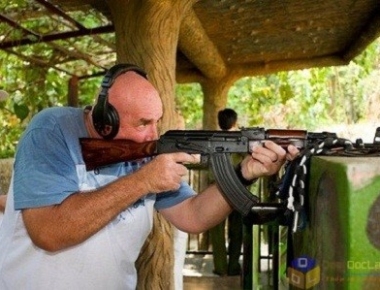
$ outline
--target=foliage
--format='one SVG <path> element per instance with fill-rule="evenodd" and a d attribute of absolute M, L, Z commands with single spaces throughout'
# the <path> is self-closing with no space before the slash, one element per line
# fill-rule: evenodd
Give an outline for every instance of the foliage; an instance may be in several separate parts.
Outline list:
<path fill-rule="evenodd" d="M 240 125 L 247 126 L 259 126 L 283 128 L 300 128 L 311 130 L 328 124 L 352 124 L 365 121 L 370 117 L 374 120 L 378 120 L 379 114 L 377 114 L 380 95 L 380 85 L 379 81 L 380 69 L 380 39 L 371 45 L 347 66 L 337 67 L 318 68 L 306 70 L 283 72 L 265 76 L 247 77 L 238 80 L 229 90 L 227 106 L 235 109 L 239 113 Z M 202 92 L 199 86 L 187 85 L 177 85 L 177 103 L 186 120 L 187 128 L 191 129 L 201 127 L 201 106 Z M 377 111 L 373 109 L 376 104 Z"/>
<path fill-rule="evenodd" d="M 176 86 L 176 98 L 177 110 L 181 112 L 185 120 L 185 125 L 187 129 L 193 129 L 202 127 L 202 122 L 203 100 L 203 95 L 202 90 L 200 85 L 196 83 L 191 84 L 184 84 Z"/>
<path fill-rule="evenodd" d="M 100 77 L 96 77 L 88 79 L 82 80 L 81 80 L 78 93 L 79 95 L 79 106 L 82 107 L 93 104 L 99 92 L 99 86 L 101 83 L 102 79 L 101 75 Z"/>
<path fill-rule="evenodd" d="M 62 106 L 67 104 L 67 93 L 69 76 L 57 71 L 43 67 L 34 66 L 13 56 L 0 51 L 0 63 L 1 67 L 0 80 L 0 89 L 4 89 L 10 94 L 6 101 L 0 102 L 0 118 L 1 122 L 0 133 L 0 158 L 13 156 L 19 138 L 28 122 L 36 113 L 45 108 L 53 106 Z M 82 81 L 79 87 L 80 107 L 92 103 L 100 82 L 99 77 Z"/>
<path fill-rule="evenodd" d="M 368 109 L 369 111 L 368 101 L 370 93 L 379 95 L 380 91 L 374 92 L 369 90 L 374 84 L 374 72 L 379 70 L 379 56 L 380 42 L 377 41 L 347 66 L 312 69 L 299 71 L 281 72 L 276 74 L 252 78 L 247 77 L 240 80 L 230 89 L 228 100 L 228 106 L 236 109 L 241 117 L 241 123 L 247 126 L 264 126 L 292 128 L 304 128 L 312 130 L 322 125 L 338 123 L 351 124 L 366 120 Z"/>
<path fill-rule="evenodd" d="M 228 95 L 228 102 L 227 106 L 236 109 L 240 117 L 240 126 L 259 126 L 283 128 L 301 128 L 312 130 L 319 126 L 337 123 L 348 124 L 356 123 L 370 119 L 377 121 L 380 116 L 379 100 L 380 96 L 380 41 L 376 41 L 347 66 L 284 72 L 265 76 L 247 77 L 238 80 L 231 88 Z M 5 89 L 11 96 L 5 101 L 0 103 L 0 158 L 12 156 L 15 151 L 15 146 L 26 125 L 35 114 L 46 107 L 66 105 L 67 88 L 70 76 L 43 66 L 33 66 L 28 62 L 0 50 L 0 89 Z M 176 96 L 177 110 L 181 111 L 186 121 L 186 129 L 197 129 L 202 128 L 203 94 L 199 84 L 176 85 Z M 83 106 L 93 103 L 102 77 L 80 80 L 79 93 L 79 106 Z M 43 47 L 36 46 L 32 49 L 43 50 Z"/>
<path fill-rule="evenodd" d="M 22 46 L 13 48 L 14 54 L 25 55 L 24 60 L 0 50 L 0 89 L 6 90 L 10 96 L 5 102 L 0 102 L 1 137 L 0 142 L 0 158 L 13 156 L 17 142 L 26 125 L 35 114 L 44 108 L 55 106 L 61 106 L 66 105 L 69 76 L 62 72 L 47 67 L 41 60 L 40 65 L 32 65 L 27 56 L 41 56 L 41 59 L 49 59 L 64 66 L 71 59 L 64 59 L 61 53 L 54 49 L 54 44 L 38 43 L 32 46 Z M 38 17 L 38 21 L 34 15 L 40 15 L 38 11 L 45 9 L 37 2 L 21 0 L 1 1 L 0 10 L 6 14 L 16 14 L 13 12 L 22 10 L 28 12 L 28 17 L 21 16 L 18 20 L 23 27 L 42 34 L 47 34 L 56 30 L 65 31 L 67 23 L 59 21 L 50 21 L 55 17 L 46 16 L 46 18 Z M 108 22 L 107 18 L 94 10 L 83 12 L 73 12 L 69 15 L 89 28 L 98 26 Z M 99 78 L 95 78 L 81 81 L 79 88 L 79 96 L 80 106 L 92 103 L 94 96 L 99 85 Z M 2 41 L 8 41 L 25 37 L 25 32 L 0 23 Z M 74 43 L 70 43 L 70 47 L 75 47 L 82 51 L 89 48 L 88 38 Z M 65 47 L 66 43 L 58 43 L 61 47 Z M 36 37 L 31 34 L 27 37 Z"/>

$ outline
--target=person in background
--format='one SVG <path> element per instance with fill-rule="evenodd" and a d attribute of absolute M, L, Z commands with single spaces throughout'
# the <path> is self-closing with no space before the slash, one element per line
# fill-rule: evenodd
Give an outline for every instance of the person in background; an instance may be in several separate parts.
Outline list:
<path fill-rule="evenodd" d="M 225 220 L 210 231 L 214 252 L 213 259 L 214 257 L 214 274 L 233 276 L 241 274 L 241 266 L 239 261 L 241 253 L 243 238 L 243 224 L 241 215 L 238 211 L 233 210 L 228 217 L 227 229 L 228 243 L 228 249 L 226 249 L 225 234 Z M 218 118 L 218 124 L 221 130 L 226 131 L 231 131 L 238 130 L 238 115 L 236 111 L 230 108 L 226 108 L 219 111 L 217 116 Z M 243 156 L 238 154 L 232 154 L 232 161 L 235 166 L 243 160 Z"/>
<path fill-rule="evenodd" d="M 86 137 L 98 139 L 127 139 L 138 143 L 159 139 L 158 125 L 163 115 L 163 106 L 158 91 L 152 84 L 142 68 L 128 64 L 119 64 L 108 70 L 102 82 L 100 92 L 92 108 L 54 107 L 43 110 L 33 117 L 18 144 L 14 165 L 13 180 L 7 195 L 7 206 L 0 230 L 0 244 L 4 250 L 0 251 L 0 289 L 61 290 L 71 289 L 92 290 L 135 290 L 137 285 L 136 260 L 143 245 L 152 228 L 154 210 L 159 211 L 165 219 L 182 231 L 195 234 L 203 232 L 220 223 L 231 213 L 232 209 L 215 184 L 211 185 L 198 195 L 182 178 L 188 173 L 185 164 L 199 163 L 199 157 L 182 152 L 164 154 L 131 162 L 121 162 L 87 171 L 83 158 L 79 138 Z M 273 142 L 267 141 L 264 146 L 254 146 L 241 163 L 241 179 L 247 182 L 263 176 L 276 174 L 286 159 L 294 159 L 298 153 L 297 147 L 289 146 L 288 152 Z"/>

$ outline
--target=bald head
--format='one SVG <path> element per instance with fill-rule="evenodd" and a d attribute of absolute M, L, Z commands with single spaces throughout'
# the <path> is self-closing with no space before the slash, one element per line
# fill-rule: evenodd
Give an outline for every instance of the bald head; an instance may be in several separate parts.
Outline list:
<path fill-rule="evenodd" d="M 120 123 L 120 128 L 116 138 L 124 138 L 133 139 L 136 141 L 145 141 L 157 138 L 157 122 L 161 119 L 163 112 L 162 103 L 158 92 L 152 84 L 144 77 L 133 71 L 129 71 L 118 76 L 108 91 L 108 102 L 113 105 L 119 115 Z M 139 132 L 137 137 L 134 132 Z"/>
<path fill-rule="evenodd" d="M 133 71 L 129 71 L 118 76 L 115 80 L 113 84 L 109 89 L 108 93 L 110 102 L 114 101 L 120 98 L 122 102 L 123 101 L 137 101 L 143 99 L 147 97 L 159 97 L 158 93 L 154 86 L 145 78 L 137 73 Z"/>

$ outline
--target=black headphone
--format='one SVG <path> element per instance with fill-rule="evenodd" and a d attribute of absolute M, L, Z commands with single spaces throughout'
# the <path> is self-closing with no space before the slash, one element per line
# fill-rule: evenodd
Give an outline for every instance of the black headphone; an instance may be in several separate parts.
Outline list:
<path fill-rule="evenodd" d="M 99 93 L 97 101 L 93 109 L 92 114 L 92 118 L 94 126 L 97 132 L 105 139 L 110 139 L 114 138 L 117 134 L 119 129 L 119 116 L 116 109 L 108 102 L 108 91 L 117 77 L 120 75 L 129 71 L 133 71 L 137 73 L 147 79 L 147 75 L 145 71 L 141 68 L 135 65 L 131 64 L 117 64 L 109 69 L 105 75 L 102 81 L 101 86 L 101 92 Z"/>

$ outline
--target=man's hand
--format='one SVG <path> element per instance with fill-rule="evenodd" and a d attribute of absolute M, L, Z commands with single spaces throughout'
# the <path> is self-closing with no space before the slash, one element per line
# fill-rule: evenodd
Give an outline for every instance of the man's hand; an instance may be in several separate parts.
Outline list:
<path fill-rule="evenodd" d="M 269 176 L 274 174 L 278 172 L 286 160 L 293 160 L 299 154 L 299 150 L 295 146 L 291 145 L 288 146 L 287 151 L 282 148 L 282 147 L 271 141 L 265 141 L 265 144 L 262 146 L 258 144 L 253 146 L 251 149 L 251 155 L 246 157 L 241 164 L 242 174 L 245 179 L 250 180 L 264 176 Z"/>
<path fill-rule="evenodd" d="M 180 153 L 161 154 L 156 157 L 151 161 L 139 169 L 136 173 L 137 174 L 142 176 L 138 178 L 145 181 L 144 182 L 148 187 L 148 192 L 153 193 L 157 193 L 180 189 L 179 188 L 181 182 L 188 171 L 184 164 L 192 164 L 199 163 L 199 158 L 195 155 L 191 155 L 183 152 L 179 152 Z"/>

